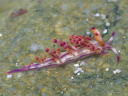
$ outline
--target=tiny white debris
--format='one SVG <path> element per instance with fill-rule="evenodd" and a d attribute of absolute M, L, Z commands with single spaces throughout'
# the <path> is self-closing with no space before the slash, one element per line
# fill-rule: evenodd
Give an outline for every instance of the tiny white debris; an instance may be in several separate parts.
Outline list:
<path fill-rule="evenodd" d="M 109 68 L 106 68 L 105 71 L 109 71 Z"/>
<path fill-rule="evenodd" d="M 87 63 L 84 61 L 83 60 L 80 64 L 80 66 L 85 65 Z"/>
<path fill-rule="evenodd" d="M 19 79 L 22 75 L 22 73 L 18 73 L 17 76 Z"/>
<path fill-rule="evenodd" d="M 74 79 L 73 75 L 71 78 L 72 79 Z"/>
<path fill-rule="evenodd" d="M 92 34 L 90 32 L 86 32 L 87 36 L 88 35 Z"/>
<path fill-rule="evenodd" d="M 98 17 L 101 15 L 98 13 L 97 13 L 93 16 Z"/>
<path fill-rule="evenodd" d="M 110 26 L 110 23 L 108 22 L 106 22 L 106 26 Z"/>
<path fill-rule="evenodd" d="M 6 76 L 8 77 L 6 78 L 12 78 L 12 75 L 10 74 Z"/>
<path fill-rule="evenodd" d="M 101 18 L 104 19 L 106 19 L 106 15 L 102 14 L 101 13 Z"/>
<path fill-rule="evenodd" d="M 79 67 L 79 64 L 74 64 L 74 67 Z"/>
<path fill-rule="evenodd" d="M 113 71 L 113 74 L 116 74 L 121 73 L 121 70 L 119 69 L 117 69 Z"/>
<path fill-rule="evenodd" d="M 77 75 L 80 75 L 80 73 L 77 73 Z"/>
<path fill-rule="evenodd" d="M 126 36 L 123 36 L 123 39 L 126 39 Z"/>
<path fill-rule="evenodd" d="M 4 36 L 2 35 L 4 34 L 0 33 L 0 37 Z"/>
<path fill-rule="evenodd" d="M 83 72 L 81 73 L 85 72 L 80 68 L 77 68 L 74 72 L 75 74 Z"/>
<path fill-rule="evenodd" d="M 86 20 L 87 21 L 89 21 L 88 17 Z"/>
<path fill-rule="evenodd" d="M 100 76 L 100 75 L 96 75 L 98 79 Z"/>
<path fill-rule="evenodd" d="M 16 63 L 16 66 L 18 66 L 18 63 Z"/>
<path fill-rule="evenodd" d="M 64 94 L 64 91 L 61 91 L 61 94 Z"/>
<path fill-rule="evenodd" d="M 105 34 L 109 31 L 107 29 L 104 29 L 103 33 Z"/>

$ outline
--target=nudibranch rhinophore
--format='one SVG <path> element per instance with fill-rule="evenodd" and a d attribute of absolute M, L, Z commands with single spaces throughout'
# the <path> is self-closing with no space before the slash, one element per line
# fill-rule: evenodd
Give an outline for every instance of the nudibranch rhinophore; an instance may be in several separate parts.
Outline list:
<path fill-rule="evenodd" d="M 61 47 L 57 49 L 53 49 L 51 50 L 48 48 L 46 48 L 45 51 L 46 52 L 49 54 L 49 57 L 42 58 L 36 57 L 36 59 L 37 63 L 33 63 L 22 67 L 23 68 L 17 69 L 16 69 L 6 72 L 9 74 L 19 72 L 27 71 L 36 69 L 45 68 L 55 67 L 63 65 L 68 64 L 71 62 L 74 62 L 78 60 L 83 59 L 89 56 L 97 55 L 101 55 L 105 53 L 106 51 L 111 50 L 115 53 L 117 60 L 118 63 L 120 59 L 120 57 L 118 51 L 114 48 L 111 45 L 115 35 L 115 32 L 112 33 L 112 35 L 107 42 L 104 42 L 100 33 L 95 27 L 91 28 L 91 32 L 93 33 L 93 37 L 86 36 L 80 35 L 73 35 L 69 36 L 69 42 L 67 42 L 60 40 L 54 39 L 53 42 L 54 43 Z M 66 51 L 62 52 L 60 51 L 60 48 L 64 49 Z"/>

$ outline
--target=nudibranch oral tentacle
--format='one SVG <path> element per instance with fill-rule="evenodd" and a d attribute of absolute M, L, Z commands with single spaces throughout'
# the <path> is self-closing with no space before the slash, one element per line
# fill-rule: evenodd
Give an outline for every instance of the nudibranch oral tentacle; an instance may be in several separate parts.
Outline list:
<path fill-rule="evenodd" d="M 53 42 L 65 50 L 66 51 L 62 52 L 61 53 L 60 48 L 56 49 L 49 50 L 51 49 L 47 48 L 44 51 L 48 53 L 50 57 L 41 58 L 37 57 L 36 58 L 37 63 L 33 63 L 29 65 L 23 66 L 23 67 L 19 69 L 15 69 L 7 72 L 9 74 L 13 73 L 26 71 L 38 69 L 42 68 L 46 68 L 55 67 L 71 63 L 71 62 L 86 58 L 86 57 L 96 55 L 100 55 L 104 53 L 104 52 L 108 50 L 112 50 L 116 55 L 117 57 L 117 61 L 121 60 L 119 54 L 117 50 L 111 46 L 111 44 L 115 35 L 115 33 L 112 33 L 112 35 L 108 41 L 106 42 L 104 42 L 101 36 L 99 31 L 96 28 L 92 27 L 91 30 L 93 34 L 93 38 L 87 36 L 77 35 L 71 35 L 69 38 L 69 42 L 67 42 L 60 40 L 54 39 Z"/>
<path fill-rule="evenodd" d="M 100 32 L 94 27 L 92 28 L 91 29 L 91 30 L 93 34 L 96 41 L 102 46 L 106 45 L 105 44 L 105 43 L 102 38 Z"/>

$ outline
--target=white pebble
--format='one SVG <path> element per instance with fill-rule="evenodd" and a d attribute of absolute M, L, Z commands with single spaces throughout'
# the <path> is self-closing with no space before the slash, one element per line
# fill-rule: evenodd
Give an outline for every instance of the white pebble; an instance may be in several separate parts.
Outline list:
<path fill-rule="evenodd" d="M 90 35 L 92 33 L 90 32 L 86 32 L 87 35 Z"/>
<path fill-rule="evenodd" d="M 83 61 L 80 63 L 80 66 L 85 65 L 87 63 Z"/>
<path fill-rule="evenodd" d="M 16 66 L 18 66 L 18 63 L 16 63 Z"/>
<path fill-rule="evenodd" d="M 77 73 L 77 75 L 80 75 L 80 73 Z"/>
<path fill-rule="evenodd" d="M 108 22 L 106 22 L 106 26 L 110 26 L 110 23 Z"/>
<path fill-rule="evenodd" d="M 122 51 L 118 50 L 119 53 Z"/>
<path fill-rule="evenodd" d="M 105 71 L 109 71 L 109 68 L 106 68 Z"/>
<path fill-rule="evenodd" d="M 0 33 L 0 37 L 4 36 L 2 35 L 4 34 Z"/>
<path fill-rule="evenodd" d="M 101 18 L 104 19 L 106 19 L 106 15 L 102 14 L 101 13 Z"/>
<path fill-rule="evenodd" d="M 79 67 L 79 64 L 74 64 L 74 67 Z"/>
<path fill-rule="evenodd" d="M 81 68 L 77 68 L 74 72 L 75 74 L 79 73 L 84 72 Z"/>
<path fill-rule="evenodd" d="M 21 75 L 23 74 L 19 73 L 17 74 L 17 78 L 19 78 L 23 76 Z"/>
<path fill-rule="evenodd" d="M 71 78 L 72 79 L 74 79 L 73 75 Z"/>
<path fill-rule="evenodd" d="M 6 76 L 8 77 L 6 78 L 12 78 L 12 75 L 10 74 Z"/>
<path fill-rule="evenodd" d="M 93 16 L 98 17 L 101 15 L 98 13 L 97 13 Z"/>
<path fill-rule="evenodd" d="M 119 69 L 117 69 L 113 71 L 113 74 L 116 74 L 121 73 L 121 70 Z"/>
<path fill-rule="evenodd" d="M 103 33 L 105 34 L 109 31 L 107 29 L 104 29 Z"/>

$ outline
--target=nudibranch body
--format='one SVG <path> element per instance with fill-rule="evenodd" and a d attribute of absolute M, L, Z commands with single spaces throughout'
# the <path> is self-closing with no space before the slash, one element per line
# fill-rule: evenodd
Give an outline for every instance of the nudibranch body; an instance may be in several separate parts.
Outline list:
<path fill-rule="evenodd" d="M 38 63 L 33 63 L 29 65 L 23 66 L 23 67 L 19 69 L 15 69 L 8 72 L 7 73 L 9 74 L 19 72 L 27 71 L 36 69 L 45 68 L 55 67 L 70 63 L 71 62 L 86 58 L 86 57 L 95 55 L 99 55 L 104 54 L 107 50 L 111 50 L 115 53 L 117 57 L 117 61 L 121 60 L 120 59 L 119 55 L 117 50 L 111 46 L 112 40 L 113 42 L 113 37 L 115 36 L 115 32 L 113 32 L 111 37 L 110 38 L 107 42 L 104 42 L 99 31 L 95 28 L 91 28 L 92 34 L 93 32 L 93 36 L 92 38 L 88 36 L 76 35 L 71 35 L 69 38 L 69 42 L 67 42 L 60 40 L 54 39 L 53 42 L 54 43 L 61 47 L 63 50 L 64 48 L 65 52 L 61 52 L 60 49 L 61 48 L 55 49 L 50 50 L 49 48 L 46 48 L 45 51 L 46 52 L 48 53 L 50 57 L 46 58 L 47 57 L 43 58 L 36 57 L 36 59 Z"/>

